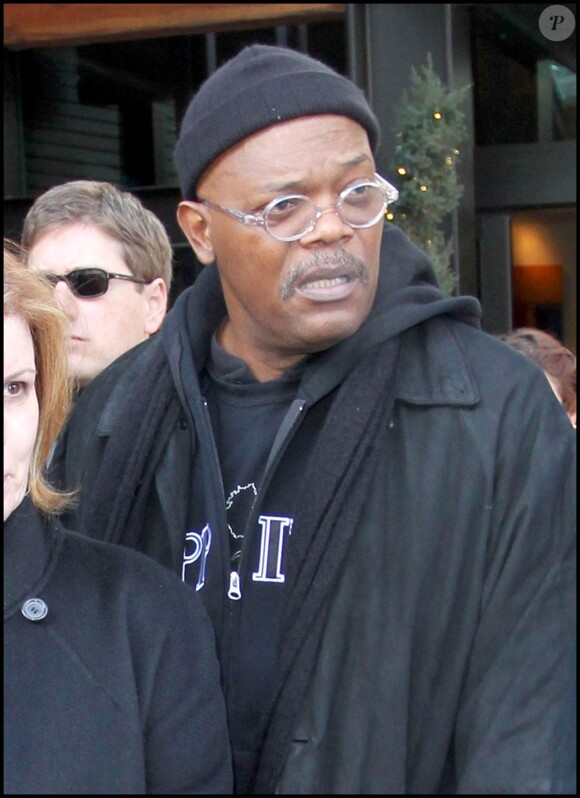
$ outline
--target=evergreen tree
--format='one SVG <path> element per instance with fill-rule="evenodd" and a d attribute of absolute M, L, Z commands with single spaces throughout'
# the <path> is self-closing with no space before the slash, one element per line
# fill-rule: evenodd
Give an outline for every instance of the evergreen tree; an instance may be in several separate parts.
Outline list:
<path fill-rule="evenodd" d="M 403 91 L 401 103 L 395 111 L 396 153 L 396 170 L 398 177 L 399 199 L 389 209 L 387 218 L 400 227 L 416 245 L 426 252 L 433 263 L 441 289 L 450 294 L 456 289 L 457 277 L 451 265 L 452 241 L 445 238 L 444 227 L 445 218 L 458 204 L 464 190 L 457 177 L 456 168 L 460 153 L 459 147 L 467 138 L 465 116 L 460 108 L 469 87 L 458 90 L 448 90 L 433 69 L 432 58 L 428 52 L 426 65 L 418 72 L 412 67 L 410 88 Z"/>

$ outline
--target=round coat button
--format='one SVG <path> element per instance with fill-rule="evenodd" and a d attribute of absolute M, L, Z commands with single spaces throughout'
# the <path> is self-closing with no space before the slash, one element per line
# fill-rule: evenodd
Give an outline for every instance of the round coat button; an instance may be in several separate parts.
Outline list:
<path fill-rule="evenodd" d="M 22 613 L 27 620 L 35 621 L 39 621 L 45 618 L 48 612 L 47 604 L 41 598 L 32 598 L 25 601 L 22 606 Z"/>

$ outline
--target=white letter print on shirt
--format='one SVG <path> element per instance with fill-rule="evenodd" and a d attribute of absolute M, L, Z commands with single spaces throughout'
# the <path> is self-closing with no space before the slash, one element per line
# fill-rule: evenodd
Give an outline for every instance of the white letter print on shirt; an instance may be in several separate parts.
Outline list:
<path fill-rule="evenodd" d="M 182 581 L 186 582 L 186 567 L 196 561 L 201 557 L 198 579 L 196 585 L 196 591 L 201 590 L 205 583 L 205 573 L 207 557 L 211 546 L 211 529 L 207 524 L 200 533 L 192 531 L 186 533 L 186 540 L 182 570 Z M 188 545 L 193 542 L 193 550 L 188 553 Z"/>
<path fill-rule="evenodd" d="M 288 535 L 291 535 L 293 518 L 285 517 L 260 516 L 258 520 L 261 527 L 261 537 L 260 558 L 258 570 L 252 574 L 253 581 L 264 582 L 285 582 L 285 577 L 281 571 L 284 537 L 284 532 L 288 529 Z"/>

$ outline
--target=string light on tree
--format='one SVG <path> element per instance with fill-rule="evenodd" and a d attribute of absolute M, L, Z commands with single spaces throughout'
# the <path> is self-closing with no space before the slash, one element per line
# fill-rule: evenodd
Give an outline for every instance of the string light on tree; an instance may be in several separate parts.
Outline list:
<path fill-rule="evenodd" d="M 459 90 L 448 90 L 433 69 L 431 54 L 428 53 L 426 66 L 421 67 L 419 72 L 412 68 L 409 88 L 404 90 L 400 106 L 395 110 L 396 162 L 395 170 L 399 177 L 399 199 L 392 209 L 394 222 L 404 230 L 414 243 L 426 250 L 434 266 L 441 289 L 451 294 L 456 288 L 457 278 L 451 267 L 452 242 L 446 240 L 443 232 L 448 214 L 456 208 L 463 191 L 456 174 L 456 167 L 460 153 L 459 146 L 466 140 L 467 134 L 464 115 L 460 108 L 469 87 Z"/>

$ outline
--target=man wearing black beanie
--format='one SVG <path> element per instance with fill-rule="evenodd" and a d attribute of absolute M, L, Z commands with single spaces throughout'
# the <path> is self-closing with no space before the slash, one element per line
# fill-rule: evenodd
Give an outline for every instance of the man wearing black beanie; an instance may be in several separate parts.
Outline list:
<path fill-rule="evenodd" d="M 200 87 L 183 118 L 175 155 L 182 193 L 177 219 L 204 269 L 194 285 L 181 294 L 158 336 L 115 362 L 85 390 L 68 427 L 70 461 L 59 464 L 58 485 L 82 488 L 75 527 L 144 552 L 180 574 L 201 596 L 215 625 L 230 727 L 237 793 L 357 794 L 566 793 L 575 791 L 574 641 L 575 440 L 573 430 L 539 369 L 480 329 L 478 301 L 441 293 L 427 257 L 383 217 L 398 191 L 375 171 L 378 123 L 361 90 L 326 65 L 288 48 L 253 45 L 222 66 Z"/>

